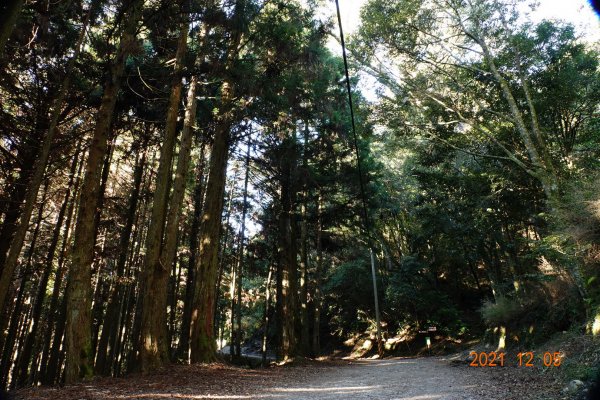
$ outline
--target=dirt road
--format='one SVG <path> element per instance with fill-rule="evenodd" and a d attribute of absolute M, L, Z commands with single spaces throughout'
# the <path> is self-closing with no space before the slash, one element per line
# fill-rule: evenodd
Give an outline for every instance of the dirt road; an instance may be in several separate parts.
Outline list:
<path fill-rule="evenodd" d="M 548 382 L 547 378 L 535 371 L 511 367 L 493 370 L 470 367 L 466 364 L 453 364 L 448 358 L 413 358 L 355 361 L 348 365 L 337 368 L 326 369 L 299 382 L 284 380 L 278 385 L 268 388 L 254 399 L 263 399 L 352 400 L 509 400 L 541 399 L 550 400 L 567 398 L 559 390 L 560 385 Z"/>
<path fill-rule="evenodd" d="M 428 400 L 459 400 L 481 399 L 482 386 L 491 385 L 491 382 L 482 383 L 479 376 L 475 379 L 467 374 L 463 368 L 453 368 L 446 362 L 439 359 L 393 359 L 391 360 L 374 360 L 354 362 L 350 365 L 340 368 L 332 369 L 306 382 L 295 384 L 286 381 L 289 385 L 270 388 L 262 398 L 295 399 L 354 399 L 358 400 L 367 399 Z"/>
<path fill-rule="evenodd" d="M 454 364 L 445 358 L 398 358 L 381 360 L 339 361 L 322 363 L 308 362 L 299 365 L 264 369 L 242 369 L 221 364 L 174 366 L 149 375 L 132 375 L 125 378 L 104 378 L 65 388 L 41 388 L 22 390 L 16 393 L 18 399 L 62 399 L 66 400 L 131 399 L 208 399 L 349 400 L 511 400 L 538 399 L 551 400 L 564 398 L 557 385 L 550 383 L 545 375 L 520 368 L 505 368 L 493 370 L 469 367 L 465 364 Z"/>

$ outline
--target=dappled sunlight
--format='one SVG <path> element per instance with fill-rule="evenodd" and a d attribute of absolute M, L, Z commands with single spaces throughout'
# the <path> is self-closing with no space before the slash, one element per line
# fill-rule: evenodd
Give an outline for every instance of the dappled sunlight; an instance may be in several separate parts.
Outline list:
<path fill-rule="evenodd" d="M 380 388 L 380 386 L 350 386 L 346 387 L 340 386 L 335 386 L 331 387 L 318 387 L 296 388 L 275 388 L 271 391 L 279 392 L 292 393 L 315 392 L 360 392 L 371 391 Z"/>
<path fill-rule="evenodd" d="M 198 395 L 188 394 L 166 393 L 148 393 L 146 394 L 138 394 L 121 396 L 111 397 L 117 399 L 163 399 L 167 398 L 180 399 L 249 399 L 256 398 L 255 396 L 245 395 Z"/>
<path fill-rule="evenodd" d="M 498 346 L 497 350 L 502 350 L 506 348 L 506 328 L 505 326 L 501 326 L 500 329 L 500 333 Z"/>
<path fill-rule="evenodd" d="M 592 325 L 592 334 L 595 336 L 599 334 L 600 332 L 600 313 L 598 314 L 596 314 L 594 321 Z"/>
<path fill-rule="evenodd" d="M 401 360 L 396 360 L 390 361 L 386 360 L 382 361 L 380 360 L 361 360 L 358 364 L 369 367 L 385 367 L 401 365 L 415 364 L 418 362 L 414 359 L 409 359 L 405 360 L 403 359 Z"/>

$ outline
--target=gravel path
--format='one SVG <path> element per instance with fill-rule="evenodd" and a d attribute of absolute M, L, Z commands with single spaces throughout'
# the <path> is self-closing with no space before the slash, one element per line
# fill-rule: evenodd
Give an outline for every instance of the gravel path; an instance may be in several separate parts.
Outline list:
<path fill-rule="evenodd" d="M 328 399 L 352 399 L 361 400 L 365 399 L 424 400 L 472 400 L 485 398 L 481 396 L 483 387 L 481 374 L 468 375 L 463 367 L 451 367 L 447 361 L 437 358 L 420 358 L 416 359 L 371 360 L 354 362 L 350 365 L 339 368 L 332 368 L 306 382 L 270 388 L 261 398 L 294 399 Z M 488 392 L 486 399 L 492 399 Z"/>
<path fill-rule="evenodd" d="M 397 358 L 381 360 L 337 361 L 317 362 L 307 361 L 288 366 L 263 369 L 246 369 L 217 363 L 205 365 L 174 365 L 152 374 L 135 374 L 122 378 L 99 378 L 92 381 L 61 388 L 30 388 L 13 393 L 17 399 L 86 400 L 125 399 L 131 400 L 182 399 L 190 400 L 205 399 L 290 400 L 464 400 L 526 400 L 541 399 L 546 400 L 565 399 L 556 383 L 552 383 L 548 376 L 532 369 L 511 367 L 499 368 L 471 368 L 465 363 L 453 363 L 448 359 L 440 357 L 425 358 Z"/>

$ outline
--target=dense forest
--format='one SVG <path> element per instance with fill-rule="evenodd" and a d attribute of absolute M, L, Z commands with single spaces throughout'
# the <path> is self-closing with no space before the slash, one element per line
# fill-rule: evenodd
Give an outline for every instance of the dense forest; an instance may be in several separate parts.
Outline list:
<path fill-rule="evenodd" d="M 529 21 L 518 0 L 368 0 L 360 10 L 361 24 L 343 40 L 340 18 L 322 12 L 331 2 L 312 0 L 3 0 L 0 11 L 0 389 L 75 383 L 96 376 L 123 376 L 133 372 L 151 372 L 167 365 L 242 359 L 249 352 L 259 353 L 263 363 L 324 356 L 354 346 L 367 355 L 416 355 L 424 345 L 422 332 L 434 329 L 439 350 L 451 351 L 476 338 L 500 347 L 537 345 L 558 332 L 573 330 L 584 336 L 600 333 L 600 48 L 565 21 Z"/>

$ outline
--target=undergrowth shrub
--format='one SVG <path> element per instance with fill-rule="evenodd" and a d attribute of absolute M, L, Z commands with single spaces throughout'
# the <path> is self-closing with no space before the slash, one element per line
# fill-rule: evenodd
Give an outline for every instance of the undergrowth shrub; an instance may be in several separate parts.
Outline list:
<path fill-rule="evenodd" d="M 504 296 L 500 296 L 495 300 L 497 301 L 485 300 L 480 310 L 482 316 L 487 326 L 492 327 L 503 325 L 509 325 L 518 318 L 522 314 L 527 311 L 519 304 L 518 300 Z"/>

